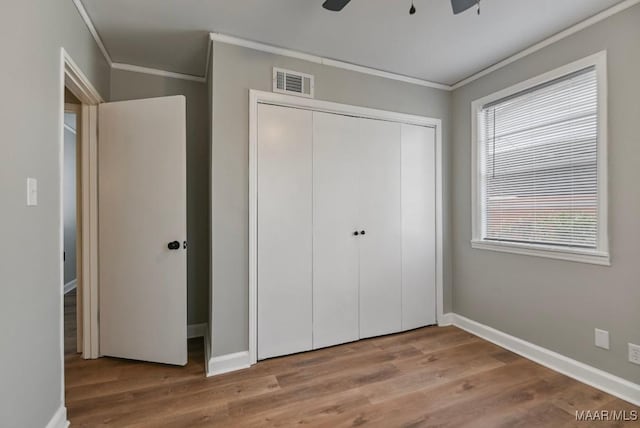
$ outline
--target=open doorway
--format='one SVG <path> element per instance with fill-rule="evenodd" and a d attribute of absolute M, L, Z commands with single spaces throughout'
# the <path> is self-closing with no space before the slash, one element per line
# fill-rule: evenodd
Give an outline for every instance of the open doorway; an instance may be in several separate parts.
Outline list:
<path fill-rule="evenodd" d="M 59 99 L 59 195 L 60 209 L 59 214 L 60 296 L 61 302 L 60 335 L 62 399 L 66 404 L 66 373 L 69 366 L 82 361 L 99 357 L 98 344 L 97 247 L 97 107 L 103 99 L 65 50 L 61 48 Z"/>
<path fill-rule="evenodd" d="M 78 358 L 91 359 L 98 357 L 97 243 L 97 105 L 104 101 L 64 49 L 61 50 L 60 115 L 60 152 L 60 246 L 62 314 L 61 327 L 61 345 L 63 365 L 68 353 Z"/>

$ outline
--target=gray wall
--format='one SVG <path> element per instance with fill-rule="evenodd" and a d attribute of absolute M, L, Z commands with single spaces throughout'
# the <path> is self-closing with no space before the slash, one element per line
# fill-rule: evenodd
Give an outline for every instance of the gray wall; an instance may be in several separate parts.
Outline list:
<path fill-rule="evenodd" d="M 2 2 L 0 49 L 4 56 L 1 72 L 0 91 L 5 101 L 0 108 L 2 142 L 0 146 L 0 199 L 2 203 L 0 234 L 6 244 L 0 247 L 0 348 L 3 354 L 0 369 L 0 411 L 3 427 L 44 427 L 62 403 L 61 316 L 62 312 L 61 283 L 61 256 L 59 180 L 62 173 L 59 166 L 60 111 L 63 101 L 60 91 L 60 49 L 63 45 L 105 99 L 109 94 L 109 69 L 71 0 L 62 1 L 30 0 Z M 26 177 L 37 177 L 39 188 L 39 206 L 26 207 Z"/>
<path fill-rule="evenodd" d="M 187 120 L 187 230 L 188 252 L 187 271 L 188 293 L 188 324 L 207 322 L 209 302 L 209 270 L 210 254 L 209 237 L 210 233 L 209 210 L 210 205 L 209 176 L 209 156 L 210 141 L 208 137 L 208 97 L 206 84 L 202 83 L 114 69 L 111 73 L 111 100 L 115 101 L 176 95 L 186 96 Z"/>
<path fill-rule="evenodd" d="M 315 75 L 315 94 L 317 99 L 439 118 L 443 120 L 444 164 L 448 164 L 449 152 L 450 96 L 448 92 L 372 76 L 222 43 L 215 42 L 213 48 L 212 87 L 213 104 L 212 199 L 213 232 L 212 237 L 213 273 L 212 308 L 212 356 L 248 350 L 248 121 L 249 89 L 272 91 L 272 67 L 277 66 Z M 450 257 L 445 257 L 445 290 L 450 291 Z M 450 310 L 450 296 L 445 294 L 445 310 Z M 445 243 L 449 242 L 449 222 L 445 226 Z M 449 204 L 445 203 L 445 219 L 449 218 Z M 447 176 L 444 184 L 445 194 L 450 182 Z M 449 254 L 450 246 L 446 245 L 445 254 Z"/>
<path fill-rule="evenodd" d="M 635 6 L 625 11 L 513 63 L 455 91 L 452 103 L 454 121 L 452 162 L 453 186 L 453 311 L 508 333 L 640 384 L 640 369 L 627 361 L 627 342 L 640 343 L 640 250 L 640 167 L 640 6 Z M 470 106 L 472 101 L 506 87 L 604 49 L 608 50 L 609 138 L 608 143 L 609 165 L 609 231 L 612 266 L 607 267 L 471 249 L 471 139 Z M 596 327 L 610 331 L 612 349 L 607 351 L 594 347 L 594 331 Z"/>
<path fill-rule="evenodd" d="M 64 217 L 64 237 L 63 235 L 65 257 L 64 268 L 64 284 L 76 279 L 76 204 L 77 200 L 76 189 L 76 134 L 65 128 L 64 133 L 64 191 L 63 189 L 64 201 L 63 211 Z M 75 130 L 75 113 L 65 113 L 65 123 Z"/>

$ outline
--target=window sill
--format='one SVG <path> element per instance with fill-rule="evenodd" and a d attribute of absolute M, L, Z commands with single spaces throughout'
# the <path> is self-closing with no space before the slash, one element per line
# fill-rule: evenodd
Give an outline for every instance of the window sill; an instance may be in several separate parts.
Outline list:
<path fill-rule="evenodd" d="M 609 253 L 593 250 L 587 250 L 563 248 L 559 248 L 543 245 L 501 242 L 473 239 L 471 243 L 472 248 L 517 254 L 556 259 L 568 261 L 577 262 L 607 266 L 611 266 Z"/>

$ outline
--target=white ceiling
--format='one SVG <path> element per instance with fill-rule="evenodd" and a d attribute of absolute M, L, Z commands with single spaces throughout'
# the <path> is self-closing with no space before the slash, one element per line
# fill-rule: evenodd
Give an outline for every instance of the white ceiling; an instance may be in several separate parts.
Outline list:
<path fill-rule="evenodd" d="M 208 32 L 216 32 L 439 83 L 453 84 L 564 29 L 616 4 L 622 0 L 482 0 L 480 17 L 473 8 L 455 17 L 452 13 L 449 0 L 414 0 L 417 12 L 413 17 L 407 13 L 412 0 L 354 0 L 340 13 L 325 11 L 321 6 L 322 0 L 81 0 L 114 62 L 124 63 L 200 76 L 204 74 Z"/>

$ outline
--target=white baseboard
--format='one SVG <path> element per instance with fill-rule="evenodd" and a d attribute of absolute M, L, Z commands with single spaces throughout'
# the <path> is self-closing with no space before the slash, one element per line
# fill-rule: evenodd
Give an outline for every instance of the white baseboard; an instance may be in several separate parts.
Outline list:
<path fill-rule="evenodd" d="M 63 404 L 56 412 L 47 424 L 45 428 L 65 428 L 69 427 L 69 422 L 67 419 L 66 408 Z"/>
<path fill-rule="evenodd" d="M 76 289 L 77 285 L 77 279 L 75 279 L 70 281 L 64 285 L 64 294 L 66 294 L 75 289 Z"/>
<path fill-rule="evenodd" d="M 640 405 L 640 385 L 614 375 L 534 344 L 464 317 L 454 313 L 447 313 L 444 318 L 451 320 L 452 324 L 468 332 L 544 366 L 624 400 L 636 405 Z"/>
<path fill-rule="evenodd" d="M 233 353 L 211 358 L 208 361 L 207 376 L 213 376 L 250 367 L 250 362 L 249 351 L 243 351 L 241 352 Z"/>
<path fill-rule="evenodd" d="M 187 328 L 187 335 L 188 339 L 196 338 L 201 337 L 205 337 L 209 334 L 207 334 L 208 330 L 208 324 L 206 323 L 202 323 L 200 324 L 189 324 Z"/>
<path fill-rule="evenodd" d="M 442 327 L 447 326 L 453 325 L 453 313 L 444 313 L 441 318 L 438 322 L 438 326 Z"/>

